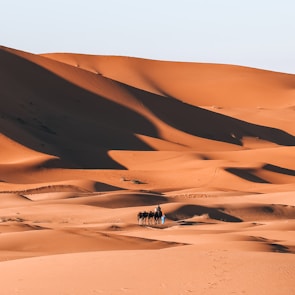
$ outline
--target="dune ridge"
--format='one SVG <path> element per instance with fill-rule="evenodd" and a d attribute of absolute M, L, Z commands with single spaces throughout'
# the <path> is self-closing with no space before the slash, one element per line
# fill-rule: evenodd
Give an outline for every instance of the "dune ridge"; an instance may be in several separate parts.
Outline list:
<path fill-rule="evenodd" d="M 105 56 L 65 53 L 35 54 L 1 46 L 0 51 L 0 148 L 0 266 L 4 283 L 1 289 L 5 294 L 122 294 L 151 294 L 216 294 L 225 293 L 266 294 L 294 294 L 295 230 L 295 115 L 295 75 L 231 65 L 161 61 L 117 56 Z M 159 203 L 166 216 L 165 224 L 138 224 L 137 215 L 139 211 L 152 211 Z M 164 270 L 154 271 L 156 261 Z M 31 277 L 26 269 L 33 269 L 37 272 Z M 152 282 L 146 290 L 146 280 Z M 52 284 L 49 277 L 57 283 Z"/>

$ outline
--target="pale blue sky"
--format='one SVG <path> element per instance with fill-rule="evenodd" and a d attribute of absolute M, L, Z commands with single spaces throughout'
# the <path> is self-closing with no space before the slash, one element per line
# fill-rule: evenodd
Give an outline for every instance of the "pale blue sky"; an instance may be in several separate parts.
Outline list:
<path fill-rule="evenodd" d="M 289 0 L 147 0 L 6 0 L 0 0 L 1 7 L 0 28 L 0 45 L 6 46 L 34 53 L 57 52 L 69 52 L 110 55 L 123 55 L 165 60 L 204 62 L 234 64 L 291 73 L 295 74 L 295 0 Z"/>

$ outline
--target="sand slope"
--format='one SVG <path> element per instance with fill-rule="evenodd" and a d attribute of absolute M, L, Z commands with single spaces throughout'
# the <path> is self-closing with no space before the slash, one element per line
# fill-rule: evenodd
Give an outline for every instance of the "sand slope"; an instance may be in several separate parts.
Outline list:
<path fill-rule="evenodd" d="M 166 294 L 294 294 L 295 212 L 295 75 L 229 65 L 171 62 L 112 56 L 98 56 L 63 53 L 37 55 L 4 47 L 0 47 L 0 129 L 0 266 L 4 284 L 0 287 L 3 294 Z M 151 211 L 159 203 L 167 217 L 164 225 L 138 225 L 137 213 L 144 210 Z"/>

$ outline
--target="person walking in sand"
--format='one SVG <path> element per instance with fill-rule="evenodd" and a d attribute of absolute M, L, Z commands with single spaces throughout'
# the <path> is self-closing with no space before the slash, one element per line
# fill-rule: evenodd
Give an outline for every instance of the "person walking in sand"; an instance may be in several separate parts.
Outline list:
<path fill-rule="evenodd" d="M 161 223 L 164 224 L 165 222 L 166 216 L 164 213 L 161 217 Z"/>

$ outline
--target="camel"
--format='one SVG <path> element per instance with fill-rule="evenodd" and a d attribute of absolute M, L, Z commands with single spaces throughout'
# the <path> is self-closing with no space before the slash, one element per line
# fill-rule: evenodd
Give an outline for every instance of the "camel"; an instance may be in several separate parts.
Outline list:
<path fill-rule="evenodd" d="M 147 212 L 148 211 L 139 212 L 137 215 L 138 224 L 141 225 L 146 225 L 148 222 L 148 225 L 157 224 L 159 224 L 162 216 L 163 215 L 161 210 L 158 209 L 154 211 L 156 212 L 151 211 Z"/>
<path fill-rule="evenodd" d="M 146 225 L 146 221 L 148 217 L 148 212 L 146 211 L 142 212 L 139 212 L 137 215 L 138 224 L 141 225 Z"/>

